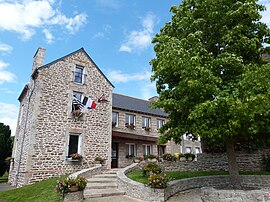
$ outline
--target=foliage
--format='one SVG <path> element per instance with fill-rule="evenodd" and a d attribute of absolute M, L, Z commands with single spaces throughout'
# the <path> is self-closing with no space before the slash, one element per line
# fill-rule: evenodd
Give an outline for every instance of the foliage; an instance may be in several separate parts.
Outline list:
<path fill-rule="evenodd" d="M 126 155 L 126 158 L 128 159 L 132 159 L 136 156 L 132 155 Z"/>
<path fill-rule="evenodd" d="M 158 174 L 162 172 L 162 170 L 159 166 L 158 164 L 154 163 L 150 163 L 148 164 L 142 168 L 143 172 L 144 177 L 145 176 L 149 176 L 153 174 Z"/>
<path fill-rule="evenodd" d="M 87 184 L 87 180 L 84 177 L 78 176 L 74 178 L 72 177 L 65 177 L 67 178 L 57 180 L 56 185 L 56 191 L 62 193 L 66 193 L 72 191 L 70 190 L 72 186 L 76 186 L 80 192 L 81 189 L 82 190 L 84 190 Z"/>
<path fill-rule="evenodd" d="M 144 158 L 145 160 L 150 159 L 156 159 L 157 157 L 157 156 L 153 154 L 148 154 L 150 155 L 144 155 Z"/>
<path fill-rule="evenodd" d="M 159 140 L 160 144 L 172 139 L 177 143 L 181 141 L 182 134 L 186 133 L 201 137 L 210 142 L 225 142 L 231 177 L 234 181 L 232 184 L 240 182 L 238 175 L 238 169 L 235 156 L 234 145 L 238 139 L 250 140 L 254 137 L 259 138 L 270 135 L 270 84 L 268 76 L 270 72 L 270 64 L 266 64 L 265 60 L 261 58 L 262 54 L 270 50 L 261 44 L 269 44 L 270 38 L 270 32 L 265 23 L 260 22 L 260 11 L 264 10 L 263 6 L 257 4 L 257 0 L 243 0 L 235 1 L 223 0 L 219 1 L 205 0 L 183 0 L 179 7 L 173 6 L 171 10 L 173 14 L 172 21 L 165 25 L 153 40 L 156 57 L 151 62 L 153 74 L 152 80 L 156 82 L 156 86 L 159 99 L 152 106 L 162 108 L 169 115 L 169 119 L 160 130 L 163 134 Z"/>
<path fill-rule="evenodd" d="M 9 167 L 9 163 L 5 161 L 7 157 L 10 157 L 12 153 L 12 146 L 11 131 L 9 126 L 5 125 L 2 123 L 0 123 L 0 177 L 4 175 L 7 170 L 8 172 Z"/>
<path fill-rule="evenodd" d="M 169 179 L 166 174 L 160 173 L 162 174 L 152 174 L 152 175 L 148 177 L 148 186 L 150 186 L 152 188 L 166 188 L 168 184 L 169 180 Z"/>
<path fill-rule="evenodd" d="M 44 180 L 40 182 L 37 182 L 33 184 L 24 186 L 23 187 L 12 190 L 1 192 L 0 193 L 0 201 L 9 202 L 27 202 L 31 201 L 36 202 L 43 202 L 47 201 L 56 202 L 60 201 L 60 197 L 59 194 L 54 191 L 55 189 L 55 185 L 57 178 L 49 178 L 51 179 Z"/>
<path fill-rule="evenodd" d="M 136 160 L 142 161 L 144 159 L 141 157 L 137 156 L 133 159 Z"/>
<path fill-rule="evenodd" d="M 8 182 L 8 172 L 7 172 L 1 177 L 0 178 L 0 183 L 4 183 Z"/>
<path fill-rule="evenodd" d="M 184 155 L 186 158 L 187 159 L 191 157 L 193 161 L 195 158 L 195 154 L 189 153 L 185 153 Z"/>
<path fill-rule="evenodd" d="M 270 156 L 268 155 L 269 156 L 264 156 L 263 159 L 263 164 L 265 165 L 265 169 L 266 171 L 270 171 Z"/>
<path fill-rule="evenodd" d="M 169 153 L 167 153 L 163 155 L 163 160 L 173 162 L 171 161 L 176 161 L 176 157 L 173 155 Z"/>
<path fill-rule="evenodd" d="M 74 160 L 81 160 L 83 158 L 82 155 L 78 154 L 79 153 L 75 153 L 71 155 L 71 158 Z"/>

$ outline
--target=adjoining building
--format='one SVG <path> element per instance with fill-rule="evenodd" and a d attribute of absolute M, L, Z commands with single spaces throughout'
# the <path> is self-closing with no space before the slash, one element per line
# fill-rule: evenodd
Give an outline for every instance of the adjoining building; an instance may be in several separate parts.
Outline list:
<path fill-rule="evenodd" d="M 25 86 L 19 97 L 20 107 L 12 156 L 14 160 L 11 164 L 9 175 L 9 181 L 12 185 L 20 186 L 42 180 L 49 177 L 58 176 L 91 167 L 95 164 L 95 157 L 106 159 L 104 165 L 108 170 L 112 167 L 124 167 L 132 162 L 129 157 L 153 154 L 161 156 L 165 153 L 180 153 L 180 146 L 170 142 L 165 145 L 157 145 L 157 140 L 159 135 L 158 130 L 168 119 L 168 115 L 160 109 L 150 109 L 149 105 L 155 98 L 148 101 L 112 93 L 114 87 L 93 61 L 83 48 L 71 53 L 48 64 L 44 64 L 45 49 L 40 48 L 35 52 L 30 82 Z M 79 153 L 83 158 L 79 161 L 71 158 L 73 153 Z"/>

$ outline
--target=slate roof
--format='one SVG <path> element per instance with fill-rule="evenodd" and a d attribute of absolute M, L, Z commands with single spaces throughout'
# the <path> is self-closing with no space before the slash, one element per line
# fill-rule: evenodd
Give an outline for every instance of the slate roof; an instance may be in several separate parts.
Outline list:
<path fill-rule="evenodd" d="M 153 109 L 149 108 L 149 105 L 152 103 L 149 101 L 140 99 L 114 93 L 112 95 L 112 106 L 114 109 L 118 109 L 125 110 L 133 112 L 138 112 L 151 115 L 165 117 L 167 118 L 169 116 L 161 109 Z"/>

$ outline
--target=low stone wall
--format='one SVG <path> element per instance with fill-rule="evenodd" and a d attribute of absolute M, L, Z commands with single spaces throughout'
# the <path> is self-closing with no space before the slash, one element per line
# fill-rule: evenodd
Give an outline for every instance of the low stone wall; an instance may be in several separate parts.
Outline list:
<path fill-rule="evenodd" d="M 202 201 L 205 202 L 269 202 L 270 200 L 270 189 L 252 190 L 246 190 L 248 191 L 242 190 L 220 190 L 212 188 L 203 188 L 201 189 L 202 193 Z"/>
<path fill-rule="evenodd" d="M 126 195 L 145 201 L 162 202 L 164 201 L 164 189 L 154 189 L 147 187 L 144 185 L 140 183 L 134 181 L 128 178 L 125 174 L 138 169 L 138 165 L 137 163 L 133 163 L 133 164 L 117 172 L 117 181 L 118 187 L 121 191 L 125 191 Z"/>
<path fill-rule="evenodd" d="M 190 178 L 178 180 L 171 181 L 166 189 L 153 189 L 146 186 L 140 183 L 134 181 L 128 178 L 125 174 L 141 168 L 141 164 L 133 163 L 133 164 L 121 170 L 117 174 L 117 180 L 118 188 L 123 191 L 129 196 L 145 201 L 166 201 L 170 197 L 176 194 L 177 192 L 186 190 L 191 189 L 205 187 L 221 187 L 229 185 L 229 176 L 207 176 Z M 241 184 L 246 187 L 269 188 L 270 190 L 270 176 L 260 176 L 248 175 L 240 176 Z"/>
<path fill-rule="evenodd" d="M 226 154 L 219 153 L 217 154 L 202 153 L 197 155 L 197 161 L 190 161 L 192 162 L 186 161 L 182 162 L 178 161 L 174 162 L 169 162 L 165 161 L 162 163 L 162 167 L 167 171 L 194 171 L 203 170 L 207 171 L 212 170 L 228 170 L 228 162 Z M 256 151 L 251 153 L 243 152 L 238 152 L 237 155 L 237 162 L 240 170 L 249 170 L 256 171 L 263 170 L 265 169 L 262 160 L 264 156 L 270 155 L 270 150 L 265 150 L 261 151 Z"/>
<path fill-rule="evenodd" d="M 84 169 L 80 171 L 74 173 L 68 176 L 76 178 L 78 175 L 87 179 L 88 178 L 92 177 L 94 175 L 102 173 L 103 169 L 102 165 L 100 164 L 96 164 L 95 167 L 87 168 L 89 169 Z"/>

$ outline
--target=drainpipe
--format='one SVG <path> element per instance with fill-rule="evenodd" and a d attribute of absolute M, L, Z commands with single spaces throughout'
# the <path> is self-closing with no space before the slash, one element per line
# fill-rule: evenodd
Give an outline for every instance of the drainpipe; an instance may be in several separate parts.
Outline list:
<path fill-rule="evenodd" d="M 34 91 L 35 87 L 35 80 L 37 76 L 38 72 L 36 69 L 31 76 L 33 80 L 33 88 L 29 96 L 28 101 L 26 115 L 24 127 L 23 132 L 22 144 L 21 145 L 20 156 L 19 160 L 18 165 L 16 176 L 15 185 L 17 188 L 18 184 L 18 180 L 20 171 L 20 167 L 22 158 L 22 154 L 24 146 L 24 142 L 26 133 L 26 128 L 28 120 L 29 111 L 30 101 Z"/>

